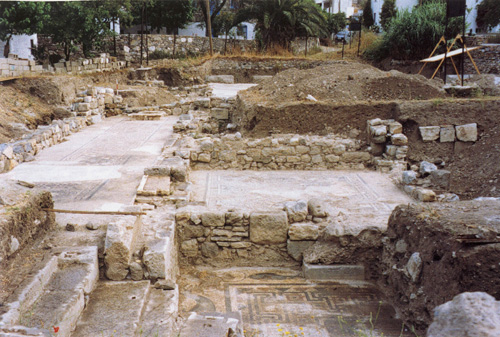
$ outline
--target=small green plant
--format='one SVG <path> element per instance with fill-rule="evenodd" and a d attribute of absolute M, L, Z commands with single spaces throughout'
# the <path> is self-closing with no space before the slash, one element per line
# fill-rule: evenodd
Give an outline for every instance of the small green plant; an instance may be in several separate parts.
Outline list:
<path fill-rule="evenodd" d="M 433 106 L 436 107 L 441 106 L 439 105 L 443 104 L 443 99 L 439 98 L 435 99 L 433 99 L 432 102 Z"/>

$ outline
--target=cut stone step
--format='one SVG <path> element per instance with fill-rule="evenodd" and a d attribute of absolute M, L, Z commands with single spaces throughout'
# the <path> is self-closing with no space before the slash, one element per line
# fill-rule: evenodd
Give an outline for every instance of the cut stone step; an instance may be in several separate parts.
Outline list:
<path fill-rule="evenodd" d="M 137 196 L 167 196 L 171 194 L 170 185 L 170 176 L 143 176 L 141 182 L 137 191 Z"/>
<path fill-rule="evenodd" d="M 141 314 L 145 305 L 150 286 L 150 281 L 129 282 L 125 281 L 117 282 L 101 282 L 90 296 L 87 306 L 77 324 L 76 329 L 71 336 L 76 337 L 105 336 L 107 337 L 112 336 L 131 337 L 136 336 L 140 329 L 140 322 Z"/>
<path fill-rule="evenodd" d="M 365 273 L 364 266 L 360 265 L 316 265 L 305 263 L 303 263 L 303 270 L 305 279 L 316 280 L 357 280 L 361 281 L 365 280 Z"/>
<path fill-rule="evenodd" d="M 11 310 L 1 319 L 18 316 L 16 324 L 23 327 L 31 328 L 32 335 L 36 336 L 36 331 L 42 335 L 48 335 L 48 332 L 56 332 L 51 329 L 57 329 L 57 336 L 69 336 L 74 328 L 79 317 L 85 306 L 85 298 L 94 288 L 99 277 L 97 253 L 97 247 L 86 247 L 63 250 L 57 259 L 57 267 L 54 269 L 54 259 L 51 259 L 48 265 L 42 269 L 42 273 L 48 272 L 48 275 L 38 274 L 34 281 L 30 282 L 14 305 L 10 306 Z M 20 329 L 4 327 L 3 321 L 0 325 L 0 336 L 5 332 L 5 336 L 15 336 L 15 334 L 8 334 L 4 331 L 14 331 Z"/>
<path fill-rule="evenodd" d="M 161 119 L 161 117 L 165 116 L 165 112 L 161 111 L 144 111 L 142 112 L 141 112 L 129 114 L 129 117 L 135 120 L 157 120 Z"/>
<path fill-rule="evenodd" d="M 185 326 L 180 333 L 179 337 L 244 337 L 242 326 L 241 312 L 219 313 L 195 313 L 193 312 L 188 319 Z"/>

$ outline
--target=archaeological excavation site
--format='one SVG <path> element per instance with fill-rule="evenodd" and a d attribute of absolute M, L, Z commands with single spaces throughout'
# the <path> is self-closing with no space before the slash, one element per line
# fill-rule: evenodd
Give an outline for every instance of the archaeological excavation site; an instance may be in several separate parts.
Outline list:
<path fill-rule="evenodd" d="M 56 74 L 37 74 L 0 80 L 0 336 L 129 337 L 193 337 L 355 336 L 385 337 L 496 336 L 500 335 L 500 174 L 500 81 L 493 75 L 470 76 L 467 87 L 444 85 L 442 80 L 391 70 L 386 72 L 364 63 L 293 58 L 212 57 L 187 64 L 159 61 L 147 67 L 131 67 L 104 54 L 80 64 L 60 63 Z"/>

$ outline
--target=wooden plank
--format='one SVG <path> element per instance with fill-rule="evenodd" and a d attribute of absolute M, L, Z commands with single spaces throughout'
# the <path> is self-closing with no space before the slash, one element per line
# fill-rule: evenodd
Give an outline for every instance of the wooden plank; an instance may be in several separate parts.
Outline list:
<path fill-rule="evenodd" d="M 435 62 L 440 61 L 444 59 L 445 54 L 440 54 L 435 56 L 421 60 L 420 62 Z M 462 54 L 462 48 L 455 50 L 448 53 L 447 53 L 446 57 L 448 58 Z M 465 49 L 466 54 L 467 53 L 473 50 L 479 49 L 481 47 L 474 47 L 468 48 L 470 47 L 466 48 Z"/>

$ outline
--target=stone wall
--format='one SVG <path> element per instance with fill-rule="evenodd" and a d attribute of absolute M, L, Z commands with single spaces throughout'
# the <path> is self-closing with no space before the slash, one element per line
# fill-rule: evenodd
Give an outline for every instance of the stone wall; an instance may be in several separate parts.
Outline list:
<path fill-rule="evenodd" d="M 477 50 L 471 51 L 471 55 L 475 62 L 481 74 L 500 74 L 500 44 L 487 44 L 481 46 L 481 48 Z M 472 63 L 468 57 L 466 57 L 465 68 L 465 74 L 476 74 L 476 71 Z"/>
<path fill-rule="evenodd" d="M 180 244 L 180 252 L 184 258 L 228 258 L 232 256 L 246 258 L 260 251 L 269 249 L 280 254 L 285 257 L 289 256 L 297 261 L 301 261 L 303 252 L 318 239 L 320 231 L 327 227 L 328 215 L 321 201 L 316 199 L 312 199 L 308 201 L 287 202 L 282 210 L 259 212 L 261 211 L 244 212 L 236 210 L 219 211 L 195 210 L 189 208 L 181 209 L 175 215 Z"/>
<path fill-rule="evenodd" d="M 52 121 L 52 125 L 39 125 L 37 129 L 32 133 L 27 135 L 18 141 L 0 144 L 0 173 L 10 171 L 20 163 L 34 160 L 34 156 L 43 149 L 62 142 L 66 137 L 88 125 L 100 122 L 107 109 L 111 105 L 116 107 L 116 103 L 122 100 L 121 96 L 115 95 L 113 89 L 107 88 L 97 88 L 93 87 L 77 94 L 77 97 L 71 107 L 72 112 L 68 111 L 63 112 L 71 117 Z"/>
<path fill-rule="evenodd" d="M 360 141 L 346 138 L 337 138 L 333 135 L 328 137 L 314 136 L 303 136 L 285 135 L 268 137 L 256 139 L 241 138 L 240 134 L 228 134 L 219 138 L 215 136 L 198 139 L 195 146 L 190 152 L 191 166 L 195 169 L 214 169 L 218 168 L 227 169 L 268 169 L 272 170 L 283 169 L 362 169 L 372 165 L 372 156 L 363 149 Z"/>
<path fill-rule="evenodd" d="M 68 74 L 80 74 L 119 70 L 126 67 L 126 61 L 117 61 L 116 58 L 111 58 L 106 53 L 97 58 L 87 59 L 80 59 L 73 61 L 55 63 L 54 67 L 49 66 L 45 70 L 42 65 L 36 65 L 36 62 L 17 58 L 17 55 L 10 54 L 8 58 L 0 58 L 0 77 L 11 77 L 37 75 L 44 73 Z"/>

